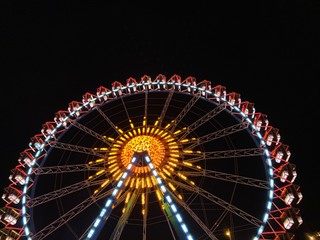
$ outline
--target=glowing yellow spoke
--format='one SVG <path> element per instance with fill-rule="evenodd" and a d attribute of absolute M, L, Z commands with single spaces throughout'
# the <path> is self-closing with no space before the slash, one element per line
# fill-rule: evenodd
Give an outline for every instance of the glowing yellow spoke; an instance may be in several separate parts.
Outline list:
<path fill-rule="evenodd" d="M 177 158 L 169 157 L 169 161 L 178 162 L 178 159 Z"/>
<path fill-rule="evenodd" d="M 174 121 L 173 119 L 170 123 L 165 126 L 165 129 L 168 129 L 174 122 Z"/>
<path fill-rule="evenodd" d="M 169 147 L 169 153 L 179 153 L 180 151 L 180 150 L 175 148 L 171 149 Z M 174 146 L 176 146 L 175 144 Z"/>
<path fill-rule="evenodd" d="M 178 130 L 172 134 L 176 135 L 182 132 L 180 131 L 182 130 Z"/>
<path fill-rule="evenodd" d="M 175 168 L 169 167 L 171 166 L 167 165 L 165 167 L 172 172 L 176 171 L 173 169 Z"/>
<path fill-rule="evenodd" d="M 169 145 L 176 144 L 176 142 L 174 140 L 176 139 L 172 138 L 169 134 L 167 139 L 167 137 L 165 137 L 165 138 L 168 144 Z"/>
<path fill-rule="evenodd" d="M 96 175 L 99 175 L 103 173 L 104 171 L 105 173 L 105 170 L 101 170 L 97 172 Z"/>
<path fill-rule="evenodd" d="M 157 188 L 156 193 L 157 197 L 160 202 L 162 199 L 162 192 L 158 189 Z"/>
<path fill-rule="evenodd" d="M 164 130 L 160 130 L 157 134 L 157 135 L 161 136 L 162 135 Z"/>
<path fill-rule="evenodd" d="M 174 192 L 176 189 L 173 185 L 173 184 L 169 182 L 168 184 L 171 190 L 172 189 Z"/>
<path fill-rule="evenodd" d="M 130 184 L 130 188 L 134 188 L 133 187 L 135 183 L 135 178 L 132 178 Z"/>
<path fill-rule="evenodd" d="M 131 192 L 128 192 L 126 196 L 125 203 L 127 204 L 129 201 L 131 194 Z"/>
<path fill-rule="evenodd" d="M 127 134 L 122 135 L 127 139 L 130 139 L 129 135 Z"/>
<path fill-rule="evenodd" d="M 115 177 L 115 181 L 117 181 L 121 178 L 122 174 L 122 172 L 118 172 L 120 173 L 116 176 Z"/>
<path fill-rule="evenodd" d="M 140 185 L 140 179 L 138 177 L 136 180 L 136 184 L 135 188 L 138 189 Z"/>
<path fill-rule="evenodd" d="M 131 120 L 132 119 L 129 119 L 129 123 L 132 129 L 134 129 L 134 125 Z"/>
<path fill-rule="evenodd" d="M 153 186 L 156 186 L 158 184 L 154 176 L 152 174 L 151 178 Z"/>
<path fill-rule="evenodd" d="M 165 174 L 169 176 L 171 176 L 171 173 L 167 170 L 164 168 L 162 169 Z"/>
<path fill-rule="evenodd" d="M 183 153 L 188 154 L 192 154 L 194 152 L 191 150 L 183 150 Z"/>
<path fill-rule="evenodd" d="M 97 164 L 106 162 L 105 161 L 104 157 L 103 159 L 96 159 L 98 160 L 88 162 L 88 165 Z"/>
<path fill-rule="evenodd" d="M 144 188 L 145 188 L 145 178 L 142 178 L 141 181 L 141 187 Z"/>
<path fill-rule="evenodd" d="M 177 145 L 172 145 L 168 147 L 170 148 L 168 149 L 176 149 L 180 147 Z"/>
<path fill-rule="evenodd" d="M 131 177 L 128 177 L 128 178 L 125 183 L 126 184 L 124 184 L 126 188 L 128 185 L 131 181 Z"/>
<path fill-rule="evenodd" d="M 116 156 L 109 156 L 108 159 L 109 161 L 107 162 L 111 162 L 113 161 L 118 157 Z"/>
<path fill-rule="evenodd" d="M 147 177 L 146 179 L 147 187 L 150 188 L 152 187 L 152 183 L 150 179 L 150 177 Z"/>
<path fill-rule="evenodd" d="M 117 131 L 121 133 L 122 135 L 123 133 L 123 131 L 119 128 L 116 126 Z"/>
<path fill-rule="evenodd" d="M 112 168 L 110 165 L 109 169 L 109 173 L 113 173 L 118 170 L 119 170 L 119 167 L 115 164 L 113 164 Z"/>
<path fill-rule="evenodd" d="M 93 148 L 93 150 L 98 151 L 108 151 L 108 148 L 104 147 L 100 148 Z"/>
<path fill-rule="evenodd" d="M 143 126 L 146 126 L 147 120 L 146 116 L 144 116 L 143 121 Z"/>
<path fill-rule="evenodd" d="M 184 175 L 180 173 L 178 173 L 178 175 L 181 179 L 186 180 L 187 180 L 187 177 Z"/>
<path fill-rule="evenodd" d="M 106 186 L 109 182 L 109 179 L 106 180 L 106 181 L 101 184 L 101 186 L 102 188 Z"/>
<path fill-rule="evenodd" d="M 107 163 L 109 165 L 110 165 L 116 162 L 116 159 L 112 160 L 108 160 Z"/>
<path fill-rule="evenodd" d="M 94 194 L 96 194 L 100 191 L 105 188 L 106 185 L 110 182 L 108 178 L 107 180 L 106 180 L 101 184 L 99 188 L 97 188 L 94 192 Z"/>
<path fill-rule="evenodd" d="M 167 132 L 163 132 L 165 133 L 161 134 L 161 138 L 163 138 L 167 135 L 169 134 Z"/>
<path fill-rule="evenodd" d="M 158 173 L 161 177 L 164 181 L 166 178 L 166 177 L 163 173 L 159 171 Z"/>
<path fill-rule="evenodd" d="M 159 118 L 155 121 L 154 126 L 158 126 L 160 118 L 158 117 Z"/>
<path fill-rule="evenodd" d="M 167 163 L 174 167 L 178 166 L 177 165 L 177 164 L 170 162 Z"/>
<path fill-rule="evenodd" d="M 141 196 L 141 204 L 144 205 L 145 203 L 145 193 L 142 193 Z"/>
<path fill-rule="evenodd" d="M 185 161 L 182 162 L 182 163 L 187 166 L 193 166 L 192 163 Z"/>
<path fill-rule="evenodd" d="M 117 167 L 117 171 L 114 172 L 112 176 L 112 177 L 116 178 L 118 174 L 119 174 L 121 170 L 118 168 Z"/>

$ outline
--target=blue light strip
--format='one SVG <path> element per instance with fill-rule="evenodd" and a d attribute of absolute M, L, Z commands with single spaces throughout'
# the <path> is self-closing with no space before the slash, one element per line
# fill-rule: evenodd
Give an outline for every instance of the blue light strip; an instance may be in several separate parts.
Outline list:
<path fill-rule="evenodd" d="M 90 239 L 94 239 L 92 237 L 96 234 L 97 230 L 98 227 L 101 226 L 101 220 L 104 218 L 108 218 L 111 213 L 111 208 L 113 204 L 116 199 L 116 197 L 119 192 L 123 187 L 125 182 L 128 177 L 130 172 L 133 165 L 136 160 L 136 157 L 133 157 L 130 163 L 124 172 L 122 176 L 119 181 L 118 181 L 114 190 L 113 190 L 111 195 L 107 200 L 102 210 L 101 210 L 99 215 L 95 220 L 87 235 L 86 240 Z"/>
<path fill-rule="evenodd" d="M 156 170 L 153 165 L 149 157 L 146 154 L 145 159 L 148 164 L 150 168 L 152 173 L 156 179 L 164 196 L 164 198 L 169 206 L 173 212 L 175 217 L 178 221 L 183 232 L 186 236 L 186 239 L 189 240 L 193 240 L 193 238 L 184 222 L 182 217 L 179 213 L 177 209 L 175 204 L 173 202 L 171 197 L 167 191 L 166 188 L 162 182 L 162 181 Z"/>
<path fill-rule="evenodd" d="M 111 195 L 107 200 L 104 207 L 101 211 L 99 215 L 95 220 L 87 235 L 86 240 L 93 239 L 93 236 L 97 233 L 97 229 L 100 225 L 102 219 L 108 217 L 111 213 L 110 209 L 116 198 L 117 194 L 122 187 L 128 176 L 135 161 L 136 161 L 136 157 L 133 157 L 130 163 L 120 179 L 116 185 L 116 187 L 113 191 Z M 146 154 L 145 159 L 147 163 L 150 168 L 152 173 L 156 179 L 161 190 L 167 203 L 172 211 L 175 217 L 178 221 L 183 232 L 186 236 L 186 240 L 193 240 L 193 238 L 189 231 L 187 226 L 184 222 L 182 217 L 179 213 L 176 206 L 173 202 L 172 198 L 168 193 L 161 179 L 153 165 L 149 157 Z"/>

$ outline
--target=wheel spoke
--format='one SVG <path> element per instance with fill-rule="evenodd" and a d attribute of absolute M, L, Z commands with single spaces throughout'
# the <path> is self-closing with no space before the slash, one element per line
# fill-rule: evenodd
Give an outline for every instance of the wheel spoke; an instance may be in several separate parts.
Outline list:
<path fill-rule="evenodd" d="M 223 107 L 219 105 L 205 115 L 201 117 L 201 118 L 194 122 L 186 128 L 185 132 L 181 137 L 180 135 L 179 140 L 186 138 L 186 136 L 195 130 L 199 127 L 213 118 L 217 115 L 224 110 L 224 107 Z"/>
<path fill-rule="evenodd" d="M 163 105 L 162 111 L 159 118 L 159 124 L 158 122 L 159 127 L 161 127 L 166 114 L 172 98 L 174 93 L 174 90 L 170 90 L 165 102 L 164 107 Z"/>
<path fill-rule="evenodd" d="M 195 167 L 189 167 L 188 165 L 188 168 L 194 170 L 192 171 L 178 171 L 181 173 L 186 176 L 195 177 L 203 177 L 216 179 L 234 183 L 246 185 L 252 187 L 260 188 L 269 190 L 270 188 L 268 181 L 242 176 L 228 173 L 220 172 L 212 170 L 204 169 L 199 169 Z"/>
<path fill-rule="evenodd" d="M 97 201 L 111 194 L 112 190 L 109 190 L 109 191 L 102 194 L 98 194 L 93 196 L 91 196 L 77 205 L 73 208 L 45 227 L 36 233 L 32 236 L 35 239 L 40 240 L 44 239 L 49 235 L 60 228 L 62 226 L 75 217 L 87 208 L 89 207 Z"/>
<path fill-rule="evenodd" d="M 107 138 L 99 134 L 87 127 L 83 125 L 76 121 L 72 121 L 72 125 L 76 127 L 86 133 L 92 136 L 106 144 L 108 146 L 109 146 L 113 143 L 109 141 L 108 142 Z"/>
<path fill-rule="evenodd" d="M 192 192 L 196 193 L 209 200 L 225 209 L 234 214 L 242 218 L 248 222 L 253 224 L 253 225 L 257 226 L 261 225 L 262 221 L 244 211 L 229 203 L 220 198 L 201 188 L 196 186 L 192 186 L 181 182 L 179 182 L 172 179 L 169 181 L 180 187 L 191 192 Z"/>
<path fill-rule="evenodd" d="M 194 212 L 188 205 L 188 204 L 178 198 L 175 194 L 171 193 L 171 195 L 178 204 L 184 208 L 195 221 L 203 230 L 207 235 L 210 239 L 214 240 L 218 240 L 218 239 L 213 233 L 207 226 L 207 225 L 203 223 L 203 222 Z"/>
<path fill-rule="evenodd" d="M 29 208 L 33 208 L 37 206 L 60 198 L 73 193 L 87 188 L 93 186 L 102 184 L 106 180 L 98 180 L 93 178 L 89 180 L 84 180 L 84 181 L 73 184 L 69 186 L 64 187 L 57 190 L 55 190 L 28 200 L 27 205 Z"/>
<path fill-rule="evenodd" d="M 198 100 L 201 97 L 198 95 L 194 95 L 190 101 L 188 103 L 182 110 L 179 114 L 174 120 L 171 126 L 170 127 L 170 131 L 173 133 L 176 128 L 181 121 L 191 109 Z"/>
<path fill-rule="evenodd" d="M 220 151 L 202 152 L 193 151 L 191 152 L 184 152 L 184 156 L 189 157 L 184 160 L 191 163 L 194 163 L 205 160 L 222 159 L 229 158 L 250 157 L 259 156 L 263 156 L 264 152 L 263 149 L 259 148 L 248 148 L 250 149 L 245 149 L 225 150 Z M 196 156 L 190 158 L 189 156 Z"/>
<path fill-rule="evenodd" d="M 119 129 L 110 119 L 99 107 L 98 107 L 93 108 L 99 112 L 99 113 L 110 125 L 120 136 L 121 134 L 121 130 L 119 130 Z"/>
<path fill-rule="evenodd" d="M 50 144 L 49 145 L 54 148 L 57 148 L 70 151 L 86 154 L 87 154 L 101 158 L 103 158 L 106 156 L 96 151 L 91 148 L 84 147 L 67 143 L 64 143 L 56 141 L 52 141 L 48 143 Z"/>
<path fill-rule="evenodd" d="M 192 149 L 199 145 L 224 137 L 243 130 L 248 128 L 249 126 L 250 125 L 246 122 L 242 122 L 244 123 L 241 123 L 219 130 L 215 132 L 204 135 L 198 138 L 196 142 L 186 147 L 185 149 Z"/>
<path fill-rule="evenodd" d="M 43 167 L 39 167 L 34 169 L 34 174 L 38 175 L 57 174 L 80 172 L 85 171 L 85 172 L 90 171 L 99 171 L 104 169 L 100 162 L 99 164 L 77 164 L 69 165 L 57 166 Z"/>

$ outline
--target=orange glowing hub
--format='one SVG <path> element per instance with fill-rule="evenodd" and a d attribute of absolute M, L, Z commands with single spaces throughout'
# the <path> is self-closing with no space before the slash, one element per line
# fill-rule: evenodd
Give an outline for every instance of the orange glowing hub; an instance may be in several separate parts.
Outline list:
<path fill-rule="evenodd" d="M 193 166 L 192 163 L 183 161 L 183 154 L 192 154 L 193 150 L 183 150 L 183 144 L 196 140 L 195 138 L 187 139 L 183 138 L 178 140 L 177 136 L 186 129 L 185 128 L 173 132 L 169 131 L 170 123 L 163 129 L 157 127 L 158 121 L 155 122 L 154 125 L 146 125 L 146 119 L 144 119 L 142 127 L 134 127 L 134 124 L 130 121 L 131 130 L 124 132 L 121 129 L 117 128 L 120 134 L 118 138 L 115 139 L 111 137 L 104 136 L 105 139 L 111 143 L 110 149 L 106 147 L 96 148 L 93 150 L 107 152 L 108 154 L 106 159 L 99 159 L 94 162 L 90 162 L 89 164 L 104 162 L 106 169 L 98 172 L 93 176 L 101 175 L 106 172 L 106 176 L 111 177 L 111 181 L 109 178 L 95 191 L 98 191 L 113 181 L 117 181 L 121 178 L 124 169 L 126 169 L 131 162 L 135 153 L 140 152 L 147 152 L 153 165 L 160 177 L 164 180 L 173 176 L 180 178 L 184 181 L 188 181 L 194 186 L 194 182 L 188 180 L 188 178 L 177 170 L 184 166 Z M 130 189 L 145 188 L 151 188 L 159 185 L 153 173 L 151 173 L 151 169 L 141 158 L 135 162 L 130 170 L 133 175 L 130 174 L 129 180 L 125 183 Z M 170 183 L 169 186 L 172 191 L 176 191 L 176 187 Z M 177 195 L 181 200 L 181 194 Z M 161 195 L 157 196 L 161 201 Z M 198 165 L 197 168 L 201 169 Z"/>
<path fill-rule="evenodd" d="M 155 167 L 158 167 L 163 161 L 165 157 L 165 147 L 162 141 L 159 139 L 153 136 L 144 135 L 140 135 L 134 137 L 127 142 L 124 146 L 121 152 L 121 160 L 124 166 L 127 166 L 130 162 L 135 152 L 140 152 L 147 151 Z M 141 167 L 137 166 L 136 166 L 134 171 L 138 173 L 145 173 L 151 170 L 148 166 Z"/>

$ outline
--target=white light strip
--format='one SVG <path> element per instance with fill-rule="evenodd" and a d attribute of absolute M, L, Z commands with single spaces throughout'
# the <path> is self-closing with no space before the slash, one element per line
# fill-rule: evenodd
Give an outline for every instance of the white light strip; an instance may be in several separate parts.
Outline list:
<path fill-rule="evenodd" d="M 183 232 L 186 236 L 186 239 L 191 240 L 193 240 L 193 238 L 191 234 L 190 234 L 186 225 L 183 221 L 183 219 L 181 215 L 179 213 L 175 205 L 175 204 L 172 203 L 172 199 L 170 195 L 168 193 L 156 170 L 152 164 L 150 159 L 149 156 L 145 156 L 145 159 L 149 166 L 152 172 L 156 178 L 159 186 L 166 200 L 166 202 L 169 206 L 173 212 L 175 217 L 178 221 Z"/>
<path fill-rule="evenodd" d="M 106 218 L 110 215 L 111 211 L 110 210 L 113 203 L 116 199 L 116 197 L 119 192 L 123 186 L 123 184 L 127 178 L 131 170 L 132 164 L 133 163 L 136 161 L 136 157 L 133 157 L 130 163 L 120 179 L 117 183 L 115 189 L 113 190 L 111 195 L 107 200 L 103 209 L 101 210 L 99 215 L 95 220 L 87 235 L 86 240 L 91 239 L 94 235 L 96 230 L 102 221 L 100 221 L 104 218 Z"/>

